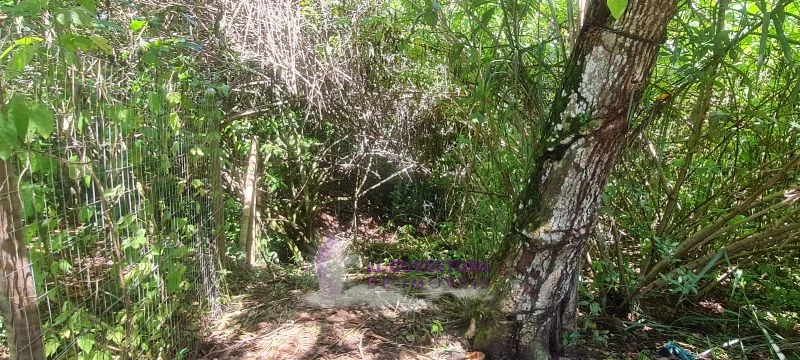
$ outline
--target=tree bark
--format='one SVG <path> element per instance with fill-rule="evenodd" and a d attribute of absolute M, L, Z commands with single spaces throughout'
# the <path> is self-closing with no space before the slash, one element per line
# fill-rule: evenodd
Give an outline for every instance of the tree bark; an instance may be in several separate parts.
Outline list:
<path fill-rule="evenodd" d="M 574 49 L 567 65 L 561 89 L 556 96 L 548 120 L 543 123 L 532 161 L 534 166 L 525 189 L 519 198 L 512 228 L 507 236 L 493 275 L 492 286 L 499 316 L 484 320 L 473 344 L 498 358 L 523 359 L 548 359 L 562 352 L 562 333 L 575 328 L 578 280 L 587 240 L 592 232 L 606 179 L 624 142 L 628 129 L 628 116 L 632 105 L 638 102 L 647 83 L 665 33 L 666 27 L 675 10 L 676 0 L 631 0 L 623 16 L 616 21 L 611 17 L 605 1 L 594 0 L 589 6 Z"/>
<path fill-rule="evenodd" d="M 221 156 L 221 131 L 218 126 L 214 134 L 213 143 L 212 164 L 211 168 L 213 215 L 213 224 L 215 243 L 216 244 L 214 254 L 218 266 L 222 269 L 228 268 L 227 246 L 226 242 L 225 225 L 225 220 L 223 194 Z"/>
<path fill-rule="evenodd" d="M 252 268 L 255 264 L 258 233 L 258 228 L 256 220 L 257 202 L 258 197 L 257 184 L 258 144 L 258 137 L 253 137 L 251 141 L 251 147 L 249 155 L 242 202 L 243 204 L 240 241 L 245 252 L 245 265 Z"/>
<path fill-rule="evenodd" d="M 0 261 L 2 265 L 2 279 L 0 279 L 0 305 L 8 339 L 8 343 L 11 359 L 23 360 L 34 359 L 45 359 L 40 318 L 36 298 L 35 285 L 27 248 L 24 243 L 24 230 L 20 213 L 21 207 L 12 159 L 8 161 L 0 160 Z"/>

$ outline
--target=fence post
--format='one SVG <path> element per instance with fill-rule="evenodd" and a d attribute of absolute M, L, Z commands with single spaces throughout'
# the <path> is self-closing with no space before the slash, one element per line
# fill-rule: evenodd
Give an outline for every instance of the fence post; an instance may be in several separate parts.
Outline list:
<path fill-rule="evenodd" d="M 246 252 L 245 261 L 246 267 L 251 268 L 255 265 L 256 250 L 259 233 L 256 215 L 258 203 L 258 187 L 257 183 L 258 175 L 258 136 L 253 136 L 251 140 L 251 146 L 248 158 L 248 162 L 242 195 L 243 195 L 242 201 L 243 207 L 241 221 L 241 232 L 240 236 L 241 248 Z"/>

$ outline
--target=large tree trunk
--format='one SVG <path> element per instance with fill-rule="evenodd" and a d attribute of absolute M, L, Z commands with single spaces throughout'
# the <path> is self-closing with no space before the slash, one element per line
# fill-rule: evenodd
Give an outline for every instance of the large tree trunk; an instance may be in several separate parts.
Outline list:
<path fill-rule="evenodd" d="M 548 359 L 562 351 L 562 332 L 574 328 L 576 310 L 578 277 L 587 239 L 591 234 L 605 182 L 627 133 L 629 108 L 639 100 L 647 83 L 665 33 L 666 26 L 676 7 L 676 0 L 631 0 L 623 16 L 615 22 L 611 17 L 605 1 L 596 0 L 591 3 L 566 70 L 562 88 L 556 96 L 549 119 L 542 126 L 540 139 L 536 146 L 533 171 L 518 204 L 518 210 L 493 277 L 493 291 L 503 318 L 494 318 L 484 322 L 475 339 L 475 346 L 499 358 L 524 359 Z"/>
<path fill-rule="evenodd" d="M 37 306 L 34 280 L 27 249 L 24 243 L 24 231 L 20 213 L 21 207 L 16 180 L 13 175 L 13 160 L 7 161 L 0 160 L 0 260 L 2 268 L 2 278 L 0 278 L 0 306 L 8 339 L 8 344 L 12 359 L 44 359 L 44 352 L 40 318 Z"/>

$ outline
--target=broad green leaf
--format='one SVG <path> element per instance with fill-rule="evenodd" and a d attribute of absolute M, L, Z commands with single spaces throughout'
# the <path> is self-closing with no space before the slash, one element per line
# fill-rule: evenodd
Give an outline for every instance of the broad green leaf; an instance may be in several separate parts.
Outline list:
<path fill-rule="evenodd" d="M 100 352 L 96 351 L 93 354 L 92 360 L 112 360 L 113 358 L 109 353 L 108 351 L 104 351 Z"/>
<path fill-rule="evenodd" d="M 460 43 L 457 43 L 452 46 L 448 55 L 448 61 L 450 66 L 454 67 L 458 65 L 463 61 L 462 56 L 464 45 Z"/>
<path fill-rule="evenodd" d="M 129 25 L 129 29 L 133 31 L 138 31 L 147 25 L 147 21 L 143 20 L 133 20 Z"/>
<path fill-rule="evenodd" d="M 122 246 L 127 249 L 127 248 L 138 249 L 145 245 L 147 241 L 146 232 L 144 229 L 139 229 L 134 237 L 126 238 L 128 239 L 123 240 Z"/>
<path fill-rule="evenodd" d="M 107 54 L 113 54 L 113 48 L 110 46 L 105 38 L 98 36 L 91 36 L 90 38 L 96 47 L 100 50 Z"/>
<path fill-rule="evenodd" d="M 51 110 L 44 106 L 43 104 L 37 103 L 32 106 L 30 110 L 30 121 L 31 131 L 35 131 L 40 134 L 44 138 L 49 138 L 54 128 L 54 116 Z"/>
<path fill-rule="evenodd" d="M 485 26 L 488 26 L 490 21 L 491 21 L 497 8 L 493 7 L 491 8 L 490 8 L 482 14 L 480 22 Z"/>
<path fill-rule="evenodd" d="M 628 0 L 607 0 L 607 5 L 610 11 L 612 16 L 616 19 L 618 19 L 622 17 L 628 4 Z"/>
<path fill-rule="evenodd" d="M 86 354 L 90 353 L 95 343 L 95 339 L 94 334 L 86 334 L 79 337 L 78 336 L 77 343 L 78 347 Z"/>
<path fill-rule="evenodd" d="M 422 22 L 426 25 L 433 27 L 435 27 L 438 21 L 438 13 L 434 10 L 431 8 L 427 10 L 422 14 Z"/>
<path fill-rule="evenodd" d="M 27 17 L 35 17 L 40 15 L 45 8 L 46 4 L 46 0 L 22 0 L 18 5 L 2 10 L 5 12 L 14 17 L 20 16 Z"/>
<path fill-rule="evenodd" d="M 169 115 L 169 119 L 168 121 L 170 129 L 176 132 L 180 130 L 181 126 L 181 120 L 178 114 L 174 112 L 173 112 Z"/>
<path fill-rule="evenodd" d="M 91 50 L 96 48 L 96 44 L 95 44 L 90 37 L 69 34 L 65 34 L 58 38 L 57 43 L 63 47 L 69 50 L 75 51 L 86 50 Z"/>
<path fill-rule="evenodd" d="M 82 27 L 86 27 L 91 26 L 92 18 L 86 9 L 80 8 L 74 8 L 69 10 L 71 20 L 72 24 L 78 26 Z"/>
<path fill-rule="evenodd" d="M 195 156 L 204 156 L 205 154 L 201 148 L 196 146 L 191 149 L 190 150 L 190 155 Z"/>
<path fill-rule="evenodd" d="M 20 142 L 17 133 L 16 129 L 12 122 L 3 118 L 2 114 L 0 114 L 0 159 L 4 160 L 8 160 L 16 148 L 20 146 Z"/>
<path fill-rule="evenodd" d="M 93 14 L 96 13 L 97 8 L 94 0 L 77 0 L 77 3 L 89 12 Z"/>
<path fill-rule="evenodd" d="M 181 94 L 177 92 L 169 92 L 166 97 L 168 102 L 173 105 L 176 105 L 180 103 L 181 99 Z"/>
<path fill-rule="evenodd" d="M 124 107 L 118 106 L 113 107 L 114 112 L 113 115 L 115 120 L 120 123 L 126 123 L 132 121 L 134 117 L 132 110 Z"/>
<path fill-rule="evenodd" d="M 55 354 L 59 347 L 60 343 L 60 341 L 56 338 L 52 338 L 48 337 L 48 338 L 45 342 L 45 356 L 49 358 L 54 354 Z"/>
<path fill-rule="evenodd" d="M 155 116 L 156 115 L 160 114 L 162 110 L 162 100 L 161 95 L 160 97 L 158 93 L 152 92 L 148 95 L 148 103 L 151 114 L 152 112 Z"/>
<path fill-rule="evenodd" d="M 27 36 L 29 37 L 24 37 L 14 41 L 15 45 L 21 45 L 19 46 L 26 45 L 33 45 L 41 42 L 44 40 L 40 37 L 32 36 Z"/>
<path fill-rule="evenodd" d="M 109 331 L 106 335 L 107 338 L 112 341 L 116 344 L 120 345 L 123 343 L 124 337 L 124 333 L 122 328 L 120 327 L 115 327 L 113 330 Z"/>
<path fill-rule="evenodd" d="M 86 224 L 91 223 L 93 219 L 95 214 L 93 207 L 85 206 L 80 208 L 79 214 L 79 218 L 82 223 Z"/>
<path fill-rule="evenodd" d="M 10 59 L 6 71 L 6 78 L 11 79 L 23 72 L 24 72 L 25 68 L 34 58 L 39 47 L 39 45 L 33 45 L 17 46 Z"/>
<path fill-rule="evenodd" d="M 9 105 L 8 114 L 8 118 L 14 125 L 16 129 L 16 133 L 19 139 L 24 139 L 28 130 L 30 119 L 30 113 L 28 107 L 24 98 L 20 96 L 14 96 Z"/>
<path fill-rule="evenodd" d="M 229 85 L 222 85 L 218 87 L 223 96 L 227 97 L 229 95 L 231 88 Z"/>
<path fill-rule="evenodd" d="M 51 272 L 55 274 L 62 273 L 66 274 L 70 273 L 73 267 L 67 260 L 62 259 L 55 262 L 51 263 Z"/>

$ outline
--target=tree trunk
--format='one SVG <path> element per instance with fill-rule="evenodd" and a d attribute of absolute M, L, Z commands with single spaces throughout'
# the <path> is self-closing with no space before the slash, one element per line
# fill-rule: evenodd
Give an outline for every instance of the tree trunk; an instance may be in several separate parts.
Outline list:
<path fill-rule="evenodd" d="M 0 260 L 2 264 L 2 279 L 0 279 L 0 305 L 8 339 L 9 350 L 12 359 L 45 359 L 44 352 L 40 318 L 36 300 L 35 285 L 27 248 L 24 243 L 24 228 L 21 221 L 19 192 L 14 174 L 13 160 L 6 161 L 0 160 Z"/>
<path fill-rule="evenodd" d="M 227 246 L 226 242 L 225 225 L 225 220 L 223 196 L 221 157 L 221 131 L 217 126 L 217 130 L 214 132 L 213 145 L 211 174 L 212 182 L 213 223 L 215 246 L 214 256 L 218 266 L 222 269 L 228 268 Z"/>
<path fill-rule="evenodd" d="M 535 147 L 534 168 L 525 189 L 520 197 L 512 228 L 507 237 L 494 273 L 492 286 L 501 318 L 484 319 L 475 339 L 475 346 L 499 358 L 522 359 L 548 359 L 562 352 L 562 333 L 574 328 L 577 299 L 578 278 L 587 240 L 591 233 L 606 180 L 627 133 L 629 112 L 632 105 L 638 102 L 647 83 L 665 33 L 666 26 L 676 7 L 676 0 L 631 0 L 623 16 L 615 22 L 611 17 L 605 1 L 595 0 L 590 4 L 574 49 L 566 69 L 561 89 L 556 95 L 549 119 L 541 125 L 540 139 Z"/>
<path fill-rule="evenodd" d="M 256 220 L 257 202 L 258 196 L 257 181 L 258 147 L 258 137 L 253 137 L 251 141 L 251 147 L 248 159 L 247 171 L 245 177 L 245 181 L 242 201 L 243 205 L 240 240 L 245 251 L 245 265 L 252 268 L 255 264 L 258 233 L 258 228 Z"/>

